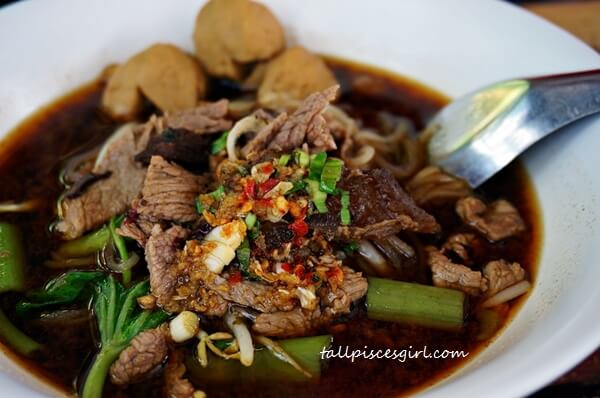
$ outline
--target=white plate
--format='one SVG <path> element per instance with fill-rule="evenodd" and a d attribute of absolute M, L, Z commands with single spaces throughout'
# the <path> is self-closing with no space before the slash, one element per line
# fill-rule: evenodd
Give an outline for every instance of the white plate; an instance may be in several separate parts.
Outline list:
<path fill-rule="evenodd" d="M 486 350 L 451 379 L 424 393 L 427 397 L 515 397 L 527 394 L 549 382 L 582 359 L 600 345 L 600 250 L 600 235 L 598 225 L 600 182 L 599 178 L 600 118 L 596 117 L 584 121 L 547 140 L 524 157 L 540 199 L 544 220 L 544 241 L 539 272 L 533 293 L 509 328 Z M 526 12 L 501 2 L 476 0 L 451 1 L 319 0 L 290 1 L 268 0 L 268 4 L 285 26 L 291 42 L 298 42 L 315 51 L 372 64 L 415 78 L 451 96 L 456 96 L 493 81 L 512 77 L 600 68 L 600 56 L 570 35 Z M 4 133 L 40 106 L 97 75 L 107 63 L 121 61 L 155 41 L 171 42 L 190 50 L 193 21 L 203 0 L 162 1 L 158 0 L 38 0 L 22 2 L 0 10 L 0 135 Z M 23 374 L 3 356 L 0 363 L 11 376 L 1 375 L 2 396 L 34 397 L 38 395 L 32 387 L 49 395 L 52 391 Z M 17 377 L 30 387 L 14 382 Z"/>

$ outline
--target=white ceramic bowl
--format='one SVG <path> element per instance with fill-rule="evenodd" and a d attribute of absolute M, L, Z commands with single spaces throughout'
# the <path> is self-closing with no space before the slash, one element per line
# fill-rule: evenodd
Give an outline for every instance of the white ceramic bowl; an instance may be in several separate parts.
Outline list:
<path fill-rule="evenodd" d="M 600 164 L 600 117 L 581 122 L 550 138 L 523 157 L 532 177 L 541 203 L 544 233 L 539 272 L 533 293 L 506 331 L 487 349 L 451 378 L 422 394 L 428 397 L 517 397 L 532 392 L 576 364 L 600 345 L 600 250 L 600 236 L 598 227 L 600 180 L 597 175 Z M 513 77 L 600 68 L 600 56 L 570 35 L 540 19 L 506 3 L 477 0 L 450 1 L 434 0 L 393 1 L 377 0 L 268 0 L 268 4 L 285 26 L 290 42 L 298 42 L 315 51 L 379 66 L 416 79 L 452 97 L 460 95 L 492 81 Z M 0 10 L 0 134 L 4 134 L 37 108 L 97 75 L 107 63 L 120 61 L 155 41 L 171 42 L 190 50 L 193 21 L 204 0 L 161 1 L 157 0 L 38 0 L 22 2 Z M 18 369 L 6 356 L 0 356 L 2 396 L 31 397 L 56 393 Z"/>

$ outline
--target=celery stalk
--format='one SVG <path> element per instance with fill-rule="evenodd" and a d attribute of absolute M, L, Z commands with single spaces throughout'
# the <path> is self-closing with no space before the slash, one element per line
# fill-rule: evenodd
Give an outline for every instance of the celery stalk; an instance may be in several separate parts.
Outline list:
<path fill-rule="evenodd" d="M 186 361 L 186 367 L 191 379 L 200 385 L 235 382 L 236 383 L 243 382 L 247 383 L 282 380 L 298 382 L 305 382 L 318 379 L 321 371 L 321 350 L 329 346 L 331 342 L 331 336 L 327 335 L 282 340 L 276 341 L 302 368 L 313 376 L 309 378 L 289 364 L 279 359 L 272 353 L 263 347 L 256 350 L 253 363 L 250 367 L 246 367 L 236 360 L 226 360 L 214 355 L 209 356 L 207 368 L 203 368 L 194 356 L 187 356 Z"/>
<path fill-rule="evenodd" d="M 454 330 L 460 329 L 463 325 L 465 309 L 465 294 L 460 291 L 392 280 L 379 278 L 368 278 L 367 307 L 368 317 L 372 319 L 397 322 L 404 322 L 427 327 Z"/>
<path fill-rule="evenodd" d="M 10 223 L 0 223 L 0 292 L 23 290 L 25 286 L 25 260 L 21 238 L 19 229 Z"/>

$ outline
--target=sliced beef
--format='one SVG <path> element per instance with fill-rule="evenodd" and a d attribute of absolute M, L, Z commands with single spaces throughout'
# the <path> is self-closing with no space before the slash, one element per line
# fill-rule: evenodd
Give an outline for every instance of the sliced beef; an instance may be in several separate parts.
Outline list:
<path fill-rule="evenodd" d="M 494 202 L 487 206 L 484 202 L 477 198 L 471 196 L 460 199 L 456 204 L 456 212 L 465 223 L 473 227 L 485 235 L 491 241 L 498 241 L 515 235 L 525 230 L 525 223 L 514 206 L 508 201 L 501 199 Z"/>
<path fill-rule="evenodd" d="M 453 253 L 459 257 L 462 261 L 469 262 L 469 250 L 470 246 L 474 244 L 477 240 L 476 234 L 468 233 L 458 233 L 450 236 L 443 245 L 442 250 L 444 254 L 449 252 Z"/>
<path fill-rule="evenodd" d="M 121 352 L 118 359 L 112 365 L 109 371 L 111 382 L 116 385 L 127 385 L 139 381 L 149 374 L 154 368 L 163 363 L 167 356 L 168 350 L 168 326 L 164 324 L 157 328 L 144 331 L 134 337 L 128 347 Z"/>
<path fill-rule="evenodd" d="M 189 109 L 168 114 L 164 117 L 166 126 L 176 130 L 181 129 L 201 134 L 220 132 L 231 129 L 232 122 L 226 119 L 228 107 L 228 102 L 225 98 L 216 102 L 202 104 L 195 108 Z"/>
<path fill-rule="evenodd" d="M 428 259 L 428 264 L 431 269 L 433 282 L 434 286 L 448 288 L 462 291 L 470 295 L 476 296 L 480 295 L 487 290 L 487 280 L 483 278 L 481 272 L 472 270 L 464 265 L 454 263 L 436 249 L 432 247 L 427 247 Z"/>
<path fill-rule="evenodd" d="M 349 313 L 351 304 L 365 296 L 368 288 L 367 279 L 359 272 L 357 272 L 348 267 L 342 267 L 343 275 L 343 283 L 335 289 L 320 289 L 319 294 L 321 301 L 322 310 L 324 315 L 332 318 L 339 315 Z"/>
<path fill-rule="evenodd" d="M 418 207 L 412 199 L 402 188 L 398 182 L 389 171 L 381 169 L 373 169 L 365 171 L 357 170 L 346 171 L 343 177 L 338 184 L 340 188 L 349 191 L 350 201 L 351 225 L 339 227 L 338 234 L 343 239 L 379 238 L 398 233 L 403 230 L 426 233 L 433 233 L 439 231 L 440 227 L 434 218 L 422 209 Z"/>
<path fill-rule="evenodd" d="M 153 228 L 146 245 L 145 255 L 150 275 L 150 286 L 152 294 L 157 297 L 157 304 L 162 305 L 169 302 L 174 293 L 178 275 L 175 267 L 177 260 L 178 249 L 188 234 L 187 230 L 179 226 L 174 226 L 164 231 L 158 223 Z"/>
<path fill-rule="evenodd" d="M 163 396 L 169 398 L 192 398 L 195 391 L 193 384 L 188 379 L 184 378 L 186 372 L 186 368 L 184 362 L 184 352 L 181 350 L 172 350 L 169 354 L 169 359 L 164 371 Z"/>
<path fill-rule="evenodd" d="M 131 238 L 138 242 L 141 247 L 145 247 L 147 240 L 151 233 L 154 224 L 150 221 L 140 218 L 135 209 L 130 209 L 127 216 L 124 220 L 121 226 L 117 229 L 117 233 L 122 236 Z"/>
<path fill-rule="evenodd" d="M 488 281 L 489 288 L 486 292 L 486 296 L 492 296 L 508 287 L 509 287 L 525 279 L 525 272 L 518 262 L 510 263 L 504 260 L 495 260 L 487 263 L 483 269 L 483 275 Z"/>
<path fill-rule="evenodd" d="M 261 335 L 284 338 L 287 337 L 302 336 L 307 335 L 316 330 L 320 327 L 322 319 L 319 307 L 313 311 L 305 310 L 298 308 L 291 311 L 269 313 L 259 314 L 256 318 L 252 326 L 253 331 Z"/>
<path fill-rule="evenodd" d="M 300 147 L 306 142 L 312 151 L 327 151 L 337 149 L 336 144 L 325 119 L 322 115 L 331 101 L 334 100 L 339 86 L 336 85 L 322 91 L 313 93 L 307 97 L 291 115 L 283 113 L 279 115 L 265 127 L 242 149 L 242 153 L 252 160 L 262 159 L 266 153 L 284 153 Z"/>
<path fill-rule="evenodd" d="M 248 159 L 252 159 L 252 157 L 257 155 L 266 149 L 273 140 L 287 120 L 288 118 L 288 114 L 284 112 L 279 114 L 276 118 L 272 120 L 264 127 L 242 148 L 241 153 Z"/>
<path fill-rule="evenodd" d="M 62 234 L 65 239 L 75 239 L 87 231 L 97 227 L 105 222 L 110 218 L 124 211 L 132 200 L 136 198 L 141 190 L 146 171 L 144 167 L 135 161 L 134 156 L 146 146 L 150 137 L 151 131 L 141 128 L 136 128 L 132 123 L 122 127 L 107 141 L 96 162 L 91 172 L 97 176 L 107 175 L 106 179 L 97 179 L 86 186 L 85 190 L 74 197 L 64 198 L 59 202 L 59 212 L 60 220 L 56 225 L 56 231 Z"/>
<path fill-rule="evenodd" d="M 303 336 L 315 331 L 334 320 L 338 316 L 349 313 L 352 303 L 362 298 L 366 294 L 368 286 L 366 278 L 362 274 L 347 267 L 341 267 L 344 274 L 342 283 L 334 289 L 329 286 L 325 286 L 318 290 L 321 305 L 312 311 L 300 308 L 296 308 L 290 311 L 281 311 L 260 314 L 256 316 L 252 329 L 259 334 L 281 338 Z"/>
<path fill-rule="evenodd" d="M 195 207 L 195 199 L 199 194 L 203 178 L 191 173 L 177 165 L 169 162 L 159 156 L 152 156 L 142 191 L 142 198 L 133 205 L 140 218 L 150 221 L 157 222 L 161 220 L 167 220 L 182 223 L 194 221 L 199 217 Z"/>
<path fill-rule="evenodd" d="M 208 285 L 208 288 L 220 294 L 226 300 L 233 303 L 255 309 L 261 312 L 266 312 L 285 311 L 294 308 L 297 304 L 296 300 L 292 295 L 281 292 L 276 286 L 268 285 L 260 282 L 244 281 L 227 286 L 217 281 Z"/>
<path fill-rule="evenodd" d="M 312 147 L 320 151 L 337 149 L 334 140 L 330 133 L 325 120 L 322 115 L 330 102 L 334 100 L 339 87 L 336 85 L 322 91 L 311 94 L 302 102 L 296 111 L 294 111 L 282 126 L 279 132 L 269 144 L 269 149 L 279 152 L 288 152 L 301 146 L 306 141 Z"/>

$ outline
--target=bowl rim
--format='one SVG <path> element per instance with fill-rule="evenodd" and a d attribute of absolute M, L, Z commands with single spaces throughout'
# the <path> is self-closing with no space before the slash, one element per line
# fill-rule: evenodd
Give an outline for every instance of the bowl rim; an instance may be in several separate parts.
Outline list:
<path fill-rule="evenodd" d="M 384 0 L 371 0 L 367 9 L 361 0 L 347 0 L 345 8 L 341 10 L 335 0 L 306 0 L 300 9 L 291 1 L 265 0 L 267 4 L 289 29 L 287 35 L 291 42 L 305 43 L 315 51 L 376 66 L 424 83 L 449 96 L 456 96 L 495 80 L 541 73 L 553 73 L 600 67 L 600 55 L 577 39 L 544 20 L 510 4 L 498 1 L 461 0 L 452 4 L 431 0 L 392 3 Z M 178 5 L 182 10 L 166 10 L 159 0 L 90 0 L 84 5 L 76 0 L 55 0 L 51 2 L 24 1 L 0 8 L 0 47 L 13 56 L 0 69 L 0 87 L 5 87 L 0 92 L 0 137 L 36 109 L 97 75 L 108 60 L 115 61 L 123 60 L 146 43 L 166 39 L 191 50 L 191 21 L 195 15 L 187 15 L 185 10 L 199 9 L 204 0 L 182 0 Z M 571 367 L 600 344 L 600 332 L 578 331 L 578 327 L 588 324 L 584 318 L 600 307 L 600 294 L 596 295 L 582 306 L 581 311 L 566 321 L 565 331 L 550 338 L 546 345 L 564 344 L 567 331 L 580 333 L 576 344 L 557 361 L 554 356 L 539 356 L 547 359 L 543 368 L 528 373 L 528 380 L 503 386 L 501 393 L 491 392 L 491 396 L 517 396 L 529 393 Z M 110 29 L 104 32 L 104 39 L 98 39 L 99 33 L 83 25 L 107 17 L 109 10 L 119 10 L 125 16 L 137 12 L 154 20 L 165 13 L 186 22 L 187 35 L 178 26 L 170 25 L 171 31 L 161 25 L 152 33 L 147 23 L 140 21 L 140 30 L 149 35 L 143 38 L 123 35 L 125 19 L 119 16 L 110 22 Z M 458 32 L 448 31 L 437 39 L 430 34 L 411 37 L 424 48 L 410 48 L 410 40 L 395 36 L 395 47 L 384 40 L 387 34 L 420 34 L 423 26 L 408 17 L 428 18 L 428 23 L 458 27 Z M 386 23 L 394 19 L 385 13 L 409 15 L 401 24 L 370 24 L 369 29 L 358 35 L 349 22 L 356 19 L 370 21 L 387 18 Z M 424 396 L 450 396 L 454 394 L 453 385 L 461 381 L 455 378 L 440 386 L 424 392 Z M 40 52 L 46 61 L 45 68 L 31 66 L 32 57 L 22 52 L 22 48 Z M 50 52 L 57 40 L 72 45 L 72 49 L 59 47 L 57 52 L 67 56 L 62 60 Z M 511 60 L 511 64 L 502 65 L 498 51 L 524 58 Z M 99 45 L 92 51 L 83 47 L 82 40 L 86 36 Z M 457 44 L 457 40 L 463 40 L 477 48 L 476 55 L 467 53 L 467 45 Z M 330 20 L 316 14 L 343 15 L 347 20 Z M 534 155 L 524 157 L 527 165 L 537 164 Z M 527 57 L 534 50 L 544 62 Z M 552 55 L 553 48 L 558 48 L 565 59 Z M 594 126 L 588 123 L 576 129 L 588 131 Z M 45 33 L 36 40 L 33 36 L 32 30 Z M 455 21 L 446 21 L 442 15 L 452 15 Z M 6 388 L 22 388 L 6 381 Z M 456 58 L 455 51 L 463 58 L 463 66 Z M 35 395 L 31 390 L 22 389 L 20 396 L 25 393 Z M 294 21 L 286 20 L 285 15 L 294 15 Z M 75 28 L 81 37 L 71 37 Z M 474 369 L 471 374 L 481 374 L 480 369 Z M 292 25 L 303 23 L 302 30 Z M 444 73 L 437 73 L 435 68 L 443 68 Z M 333 29 L 337 35 L 324 34 Z M 503 29 L 502 23 L 510 26 L 510 30 Z M 48 392 L 38 384 L 33 387 Z M 80 59 L 78 52 L 84 53 L 84 60 Z M 338 46 L 339 42 L 353 45 Z M 479 391 L 485 391 L 484 387 L 478 386 Z"/>

